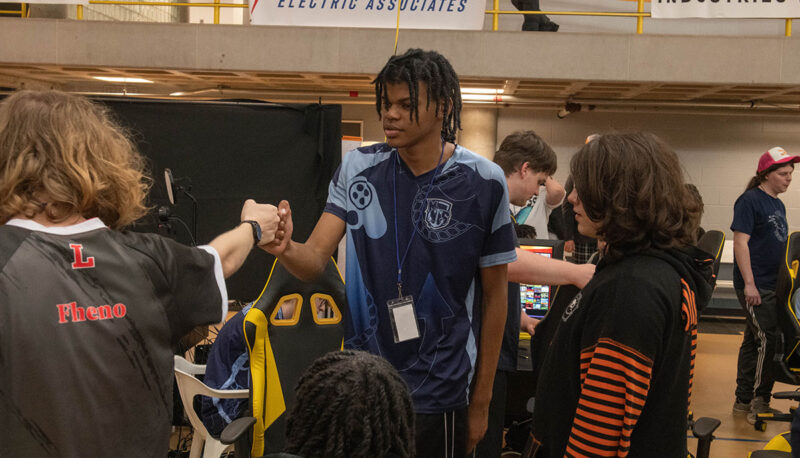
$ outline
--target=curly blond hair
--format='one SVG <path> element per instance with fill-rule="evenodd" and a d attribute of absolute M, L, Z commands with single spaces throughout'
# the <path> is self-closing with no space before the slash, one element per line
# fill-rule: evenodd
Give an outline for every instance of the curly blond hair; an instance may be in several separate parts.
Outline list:
<path fill-rule="evenodd" d="M 24 90 L 13 94 L 0 103 L 0 195 L 4 196 L 0 206 L 0 224 L 16 216 L 32 218 L 43 212 L 49 221 L 59 223 L 78 215 L 88 218 L 98 217 L 111 228 L 120 229 L 146 214 L 145 198 L 151 183 L 144 170 L 144 161 L 123 129 L 112 120 L 108 109 L 85 98 L 56 91 L 36 91 Z"/>

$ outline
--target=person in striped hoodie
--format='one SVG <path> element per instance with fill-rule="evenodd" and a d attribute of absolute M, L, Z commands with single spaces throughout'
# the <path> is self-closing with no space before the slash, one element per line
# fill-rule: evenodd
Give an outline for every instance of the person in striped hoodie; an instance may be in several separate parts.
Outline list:
<path fill-rule="evenodd" d="M 654 134 L 638 133 L 604 135 L 589 142 L 572 158 L 571 171 L 575 186 L 568 199 L 573 204 L 580 233 L 603 240 L 606 244 L 594 277 L 563 313 L 545 358 L 537 387 L 533 417 L 533 445 L 538 457 L 622 456 L 639 457 L 687 457 L 686 429 L 696 348 L 697 316 L 711 298 L 711 256 L 693 247 L 701 210 L 684 186 L 682 169 L 676 154 Z"/>

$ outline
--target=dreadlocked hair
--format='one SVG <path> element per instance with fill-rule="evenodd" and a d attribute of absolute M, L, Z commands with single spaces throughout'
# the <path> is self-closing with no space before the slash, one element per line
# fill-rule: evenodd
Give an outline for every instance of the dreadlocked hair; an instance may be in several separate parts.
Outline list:
<path fill-rule="evenodd" d="M 376 106 L 379 118 L 387 96 L 386 84 L 400 84 L 404 83 L 408 86 L 411 108 L 411 121 L 415 118 L 419 121 L 418 101 L 419 93 L 419 82 L 427 83 L 426 109 L 434 101 L 436 111 L 443 113 L 442 138 L 449 142 L 455 142 L 456 132 L 461 129 L 460 116 L 462 105 L 459 78 L 445 57 L 434 51 L 424 51 L 420 49 L 410 49 L 402 55 L 391 57 L 372 83 L 375 84 Z"/>
<path fill-rule="evenodd" d="M 318 359 L 305 371 L 296 388 L 296 403 L 287 420 L 287 445 L 284 451 L 307 458 L 413 458 L 415 452 L 414 435 L 414 411 L 407 385 L 392 366 L 382 358 L 360 351 L 346 350 L 329 353 Z"/>

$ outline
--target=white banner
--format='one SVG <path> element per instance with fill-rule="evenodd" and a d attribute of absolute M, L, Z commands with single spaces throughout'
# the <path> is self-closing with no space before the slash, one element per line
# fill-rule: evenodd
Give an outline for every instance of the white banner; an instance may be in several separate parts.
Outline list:
<path fill-rule="evenodd" d="M 251 0 L 251 10 L 250 19 L 252 24 L 264 25 L 320 26 L 378 28 L 395 28 L 397 23 L 397 8 L 400 8 L 400 28 L 478 30 L 483 28 L 486 4 L 486 0 Z"/>
<path fill-rule="evenodd" d="M 800 17 L 800 0 L 651 0 L 651 14 L 653 18 L 795 18 Z"/>

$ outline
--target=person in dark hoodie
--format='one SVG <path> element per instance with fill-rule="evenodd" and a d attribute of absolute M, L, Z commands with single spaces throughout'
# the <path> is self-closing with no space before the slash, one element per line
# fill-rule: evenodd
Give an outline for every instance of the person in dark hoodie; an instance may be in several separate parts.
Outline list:
<path fill-rule="evenodd" d="M 603 135 L 587 143 L 570 161 L 575 187 L 568 198 L 574 207 L 580 233 L 606 242 L 595 276 L 565 310 L 545 358 L 537 387 L 533 426 L 533 448 L 538 448 L 536 458 L 574 456 L 687 457 L 687 422 L 696 344 L 698 314 L 710 299 L 711 257 L 692 246 L 701 211 L 684 187 L 681 165 L 675 153 L 657 137 L 648 133 Z"/>

